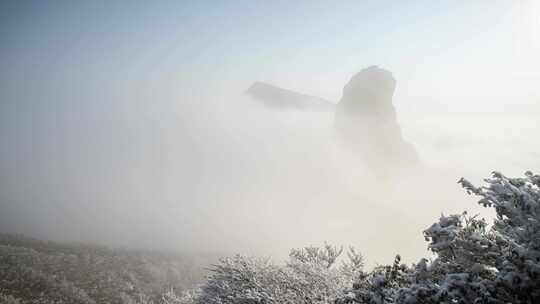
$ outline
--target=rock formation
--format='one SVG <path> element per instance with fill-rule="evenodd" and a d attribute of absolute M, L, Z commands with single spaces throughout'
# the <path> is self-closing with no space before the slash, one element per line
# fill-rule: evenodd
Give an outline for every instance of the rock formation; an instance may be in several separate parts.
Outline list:
<path fill-rule="evenodd" d="M 276 109 L 291 109 L 313 111 L 334 111 L 335 104 L 321 98 L 298 93 L 293 91 L 281 88 L 262 82 L 256 82 L 250 86 L 246 93 L 252 97 L 261 101 L 267 106 Z"/>
<path fill-rule="evenodd" d="M 417 154 L 413 146 L 405 141 L 402 136 L 400 127 L 396 118 L 396 112 L 392 102 L 393 96 L 397 83 L 390 72 L 372 65 L 353 76 L 343 89 L 343 96 L 337 105 L 324 99 L 294 92 L 261 82 L 256 82 L 247 90 L 247 94 L 258 100 L 262 101 L 266 106 L 276 109 L 290 109 L 314 111 L 335 111 L 334 123 L 337 135 L 345 147 L 352 149 L 353 153 L 363 159 L 367 166 L 379 176 L 388 176 L 391 170 L 401 168 L 413 166 L 419 163 Z"/>
<path fill-rule="evenodd" d="M 368 165 L 379 174 L 385 175 L 393 168 L 400 168 L 414 165 L 419 161 L 414 147 L 403 139 L 400 127 L 397 121 L 395 108 L 392 103 L 392 99 L 397 82 L 389 71 L 373 66 L 361 71 L 352 77 L 343 90 L 343 95 L 336 108 L 335 117 L 335 127 L 340 139 L 362 157 Z"/>

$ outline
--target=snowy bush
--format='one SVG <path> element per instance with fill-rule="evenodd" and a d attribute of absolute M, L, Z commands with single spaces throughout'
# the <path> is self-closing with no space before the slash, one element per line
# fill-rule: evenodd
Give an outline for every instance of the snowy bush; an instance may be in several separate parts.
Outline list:
<path fill-rule="evenodd" d="M 540 303 L 540 176 L 527 172 L 524 178 L 508 178 L 496 171 L 491 178 L 485 180 L 486 186 L 476 187 L 463 178 L 459 182 L 468 193 L 480 196 L 479 204 L 496 209 L 496 218 L 489 230 L 486 221 L 467 214 L 444 216 L 423 232 L 431 250 L 437 255 L 430 264 L 425 258 L 412 267 L 398 266 L 398 261 L 386 269 L 376 269 L 366 278 L 355 283 L 354 287 L 341 298 L 337 303 Z"/>
<path fill-rule="evenodd" d="M 289 260 L 285 265 L 281 266 L 271 263 L 269 259 L 246 257 L 238 255 L 232 258 L 222 259 L 220 263 L 213 268 L 212 273 L 207 282 L 201 287 L 201 295 L 193 301 L 196 303 L 326 303 L 333 302 L 340 295 L 342 290 L 351 284 L 354 278 L 358 277 L 362 270 L 362 258 L 354 249 L 349 250 L 348 260 L 340 267 L 336 267 L 336 261 L 344 249 L 326 245 L 322 248 L 314 247 L 308 247 L 291 250 Z"/>

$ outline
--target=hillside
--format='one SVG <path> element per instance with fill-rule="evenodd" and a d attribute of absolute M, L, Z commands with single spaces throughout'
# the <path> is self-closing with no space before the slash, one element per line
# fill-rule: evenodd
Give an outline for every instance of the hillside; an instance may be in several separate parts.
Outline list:
<path fill-rule="evenodd" d="M 182 291 L 201 281 L 204 275 L 201 265 L 208 263 L 185 256 L 138 250 L 115 250 L 96 245 L 78 244 L 67 244 L 42 241 L 18 235 L 0 234 L 0 302 L 4 303 L 10 299 L 12 303 L 130 303 L 137 301 L 152 300 L 160 298 L 162 294 L 168 290 Z"/>

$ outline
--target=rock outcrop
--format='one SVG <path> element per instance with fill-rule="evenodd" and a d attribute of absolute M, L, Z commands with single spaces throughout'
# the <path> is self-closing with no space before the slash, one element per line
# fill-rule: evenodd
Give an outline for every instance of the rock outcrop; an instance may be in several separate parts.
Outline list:
<path fill-rule="evenodd" d="M 334 111 L 335 105 L 327 100 L 317 97 L 299 93 L 262 82 L 256 82 L 250 86 L 246 93 L 252 97 L 263 102 L 268 107 L 281 110 L 291 109 L 309 111 Z"/>
<path fill-rule="evenodd" d="M 400 127 L 396 118 L 396 112 L 392 100 L 396 85 L 396 81 L 389 71 L 373 66 L 361 71 L 352 77 L 343 90 L 343 95 L 337 106 L 335 114 L 335 127 L 338 135 L 345 145 L 350 147 L 363 158 L 369 167 L 376 171 L 378 175 L 387 175 L 391 169 L 411 166 L 418 163 L 418 158 L 414 147 L 403 139 Z"/>
<path fill-rule="evenodd" d="M 414 166 L 420 162 L 414 147 L 403 139 L 400 127 L 396 117 L 396 112 L 392 102 L 393 96 L 396 86 L 396 81 L 390 72 L 375 66 L 371 66 L 362 70 L 351 78 L 344 88 L 342 97 L 338 104 L 316 97 L 295 92 L 257 81 L 247 90 L 247 94 L 271 108 L 280 110 L 289 109 L 308 111 L 335 111 L 334 125 L 338 137 L 345 147 L 350 148 L 355 156 L 360 157 L 367 166 L 378 176 L 385 177 L 391 175 L 391 170 Z"/>

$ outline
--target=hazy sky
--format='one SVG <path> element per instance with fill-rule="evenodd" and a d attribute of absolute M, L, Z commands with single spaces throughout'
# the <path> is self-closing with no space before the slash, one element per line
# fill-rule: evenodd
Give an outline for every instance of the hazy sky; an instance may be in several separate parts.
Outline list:
<path fill-rule="evenodd" d="M 15 103 L 21 96 L 20 85 L 24 83 L 24 95 L 35 94 L 41 98 L 77 94 L 82 90 L 123 94 L 135 87 L 148 90 L 171 90 L 175 93 L 195 89 L 215 90 L 223 86 L 242 89 L 254 79 L 265 80 L 334 100 L 339 99 L 342 86 L 351 75 L 363 67 L 376 64 L 391 70 L 400 81 L 402 103 L 412 103 L 412 98 L 436 104 L 437 110 L 449 103 L 460 105 L 470 103 L 469 97 L 513 99 L 512 103 L 536 106 L 540 94 L 533 84 L 539 81 L 540 63 L 537 54 L 540 50 L 539 2 L 534 0 L 477 1 L 308 1 L 177 1 L 148 3 L 144 1 L 94 1 L 85 3 L 77 1 L 16 1 L 2 3 L 1 34 L 1 73 L 3 102 Z M 522 94 L 532 99 L 524 101 Z"/>
<path fill-rule="evenodd" d="M 507 164 L 521 173 L 540 158 L 526 135 L 539 133 L 536 120 L 496 123 L 500 117 L 444 116 L 453 113 L 539 113 L 540 105 L 540 0 L 420 1 L 2 1 L 0 7 L 0 231 L 25 233 L 47 238 L 94 240 L 123 245 L 160 246 L 175 239 L 204 248 L 204 239 L 222 249 L 237 241 L 288 246 L 301 240 L 318 241 L 333 238 L 332 229 L 349 229 L 350 219 L 334 218 L 321 226 L 326 210 L 309 208 L 330 202 L 350 208 L 358 197 L 371 201 L 368 209 L 379 204 L 371 193 L 343 193 L 337 174 L 356 175 L 342 160 L 332 163 L 327 152 L 333 148 L 326 137 L 333 117 L 293 115 L 284 120 L 229 97 L 242 92 L 256 79 L 338 102 L 343 87 L 353 74 L 366 66 L 377 65 L 392 71 L 398 83 L 394 101 L 407 136 L 427 162 L 452 167 L 476 159 L 484 165 L 463 167 L 476 176 L 485 176 L 492 164 Z M 297 238 L 279 239 L 287 236 L 286 223 L 304 222 Z M 447 201 L 440 201 L 422 216 L 434 220 Z M 422 241 L 419 228 L 427 225 L 412 217 L 412 232 Z M 446 117 L 428 116 L 405 119 L 405 113 L 433 113 Z M 358 179 L 339 177 L 355 189 Z M 449 174 L 449 187 L 455 187 L 456 175 Z M 485 147 L 499 151 L 484 158 Z M 292 201 L 300 203 L 283 216 Z M 312 193 L 313 188 L 327 191 L 320 195 Z M 269 227 L 283 220 L 283 227 Z M 295 214 L 305 214 L 304 220 L 297 219 Z M 387 207 L 392 213 L 402 207 Z M 226 230 L 231 221 L 235 229 Z"/>

